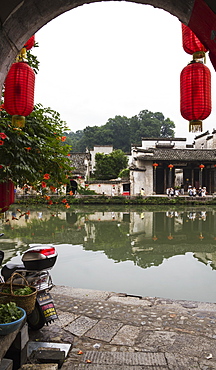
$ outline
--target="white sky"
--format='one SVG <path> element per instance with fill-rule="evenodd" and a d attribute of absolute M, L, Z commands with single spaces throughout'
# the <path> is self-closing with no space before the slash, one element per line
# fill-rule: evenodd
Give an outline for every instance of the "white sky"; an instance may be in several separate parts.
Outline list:
<path fill-rule="evenodd" d="M 193 141 L 194 135 L 188 132 L 188 121 L 182 118 L 180 112 L 180 72 L 193 57 L 185 53 L 182 47 L 181 24 L 177 18 L 164 11 L 151 6 L 125 2 L 100 2 L 79 7 L 66 13 L 51 21 L 36 33 L 36 40 L 39 44 L 39 48 L 33 49 L 33 53 L 37 55 L 40 62 L 40 70 L 36 78 L 35 103 L 41 103 L 46 107 L 50 107 L 60 113 L 62 120 L 66 121 L 70 130 L 74 132 L 87 126 L 102 125 L 117 115 L 131 117 L 146 109 L 153 112 L 162 112 L 166 118 L 173 120 L 176 126 L 176 137 L 187 137 L 189 143 Z M 215 72 L 207 55 L 207 65 L 212 73 L 212 113 L 203 123 L 203 131 L 215 129 L 216 110 L 214 97 L 215 83 Z"/>

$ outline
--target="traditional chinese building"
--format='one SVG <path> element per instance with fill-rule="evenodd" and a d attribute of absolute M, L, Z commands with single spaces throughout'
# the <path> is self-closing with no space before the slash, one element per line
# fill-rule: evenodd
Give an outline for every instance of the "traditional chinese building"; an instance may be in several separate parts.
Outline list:
<path fill-rule="evenodd" d="M 192 145 L 186 145 L 186 138 L 143 138 L 141 147 L 132 147 L 131 155 L 130 174 L 130 195 L 139 195 L 141 188 L 145 188 L 145 195 L 161 194 L 165 194 L 168 187 L 181 188 L 187 191 L 189 185 L 197 188 L 206 186 L 208 194 L 216 193 L 216 130 L 213 130 L 211 135 L 208 131 L 198 136 L 196 136 Z"/>

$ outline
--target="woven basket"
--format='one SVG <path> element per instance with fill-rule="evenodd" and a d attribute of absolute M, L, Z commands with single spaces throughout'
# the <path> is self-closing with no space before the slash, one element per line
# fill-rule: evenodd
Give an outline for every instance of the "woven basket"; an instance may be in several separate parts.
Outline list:
<path fill-rule="evenodd" d="M 4 283 L 0 283 L 0 303 L 6 304 L 7 303 L 11 302 L 15 302 L 17 306 L 18 306 L 24 309 L 28 316 L 34 309 L 36 300 L 37 290 L 35 287 L 29 285 L 27 280 L 23 276 L 16 272 L 12 274 L 12 276 Z M 14 290 L 25 287 L 27 286 L 31 288 L 33 292 L 31 294 L 27 295 L 16 295 L 14 294 Z M 13 281 L 16 275 L 21 278 L 25 281 L 25 284 L 14 284 Z M 10 293 L 6 293 L 2 291 L 6 288 L 10 288 Z"/>

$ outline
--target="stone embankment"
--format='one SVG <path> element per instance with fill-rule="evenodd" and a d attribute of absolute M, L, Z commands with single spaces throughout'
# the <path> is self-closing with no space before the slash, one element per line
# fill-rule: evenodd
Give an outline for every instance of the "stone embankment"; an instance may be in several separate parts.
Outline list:
<path fill-rule="evenodd" d="M 30 340 L 45 341 L 72 344 L 71 349 L 62 367 L 63 370 L 87 369 L 92 370 L 127 370 L 132 369 L 136 370 L 175 369 L 183 370 L 196 369 L 216 369 L 216 305 L 212 303 L 192 302 L 146 297 L 135 297 L 117 293 L 78 289 L 57 286 L 52 289 L 52 293 L 60 319 L 36 332 L 30 332 Z"/>

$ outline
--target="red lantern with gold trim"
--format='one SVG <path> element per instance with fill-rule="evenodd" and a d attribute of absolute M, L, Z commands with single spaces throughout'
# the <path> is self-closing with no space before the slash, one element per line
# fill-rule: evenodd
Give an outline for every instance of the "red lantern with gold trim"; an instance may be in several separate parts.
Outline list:
<path fill-rule="evenodd" d="M 182 45 L 185 52 L 191 55 L 195 53 L 197 53 L 197 57 L 200 57 L 200 58 L 204 56 L 206 54 L 203 54 L 209 50 L 205 48 L 205 47 L 200 41 L 190 28 L 182 23 Z M 199 56 L 198 52 L 203 52 L 199 54 L 201 55 Z"/>
<path fill-rule="evenodd" d="M 168 167 L 171 171 L 172 170 L 174 166 L 173 164 L 169 164 Z"/>
<path fill-rule="evenodd" d="M 202 172 L 203 170 L 205 166 L 206 165 L 200 164 L 199 167 Z"/>
<path fill-rule="evenodd" d="M 155 170 L 156 170 L 157 166 L 158 168 L 158 163 L 154 162 L 152 165 Z"/>
<path fill-rule="evenodd" d="M 14 185 L 12 181 L 10 180 L 7 181 L 2 183 L 0 183 L 0 213 L 4 212 L 8 210 L 10 204 L 14 203 Z"/>
<path fill-rule="evenodd" d="M 210 70 L 203 63 L 199 62 L 191 61 L 182 71 L 180 77 L 180 109 L 182 117 L 189 121 L 189 131 L 194 132 L 198 131 L 202 131 L 202 120 L 206 119 L 210 115 L 212 106 L 211 105 L 211 77 Z"/>
<path fill-rule="evenodd" d="M 31 113 L 34 107 L 34 95 L 35 75 L 33 69 L 25 62 L 17 62 L 12 65 L 7 75 L 5 82 L 4 104 L 4 108 L 10 115 L 27 116 Z"/>
<path fill-rule="evenodd" d="M 29 50 L 34 46 L 35 42 L 35 35 L 31 36 L 33 37 L 29 37 L 31 38 L 25 43 L 24 48 L 27 48 L 25 49 Z"/>

